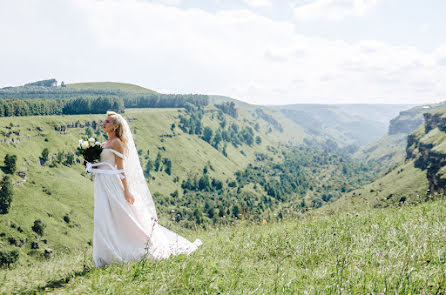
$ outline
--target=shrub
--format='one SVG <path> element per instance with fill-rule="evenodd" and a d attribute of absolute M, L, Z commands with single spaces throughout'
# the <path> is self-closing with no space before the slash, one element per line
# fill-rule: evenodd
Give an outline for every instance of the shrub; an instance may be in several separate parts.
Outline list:
<path fill-rule="evenodd" d="M 18 260 L 19 256 L 19 252 L 16 250 L 6 251 L 8 250 L 2 250 L 4 251 L 0 251 L 0 265 L 3 266 L 8 266 L 14 263 Z"/>
<path fill-rule="evenodd" d="M 46 226 L 40 219 L 38 219 L 34 221 L 34 225 L 32 226 L 32 230 L 41 236 L 43 236 L 44 232 L 44 230 Z"/>
<path fill-rule="evenodd" d="M 72 154 L 67 154 L 66 159 L 64 163 L 65 165 L 69 166 L 73 165 L 74 161 L 74 155 Z"/>

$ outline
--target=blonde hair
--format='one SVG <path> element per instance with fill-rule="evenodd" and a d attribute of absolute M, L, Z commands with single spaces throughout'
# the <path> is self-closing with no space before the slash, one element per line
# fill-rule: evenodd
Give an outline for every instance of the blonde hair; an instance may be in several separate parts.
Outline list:
<path fill-rule="evenodd" d="M 123 117 L 119 114 L 113 111 L 107 111 L 106 115 L 111 117 L 112 119 L 113 124 L 118 127 L 115 130 L 115 135 L 120 139 L 123 144 L 125 153 L 127 153 L 127 146 L 128 138 L 126 133 L 125 132 L 123 124 Z"/>

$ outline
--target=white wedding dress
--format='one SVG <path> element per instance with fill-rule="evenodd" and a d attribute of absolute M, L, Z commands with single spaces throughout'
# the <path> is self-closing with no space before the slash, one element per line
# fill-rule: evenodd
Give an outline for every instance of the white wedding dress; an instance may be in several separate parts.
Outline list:
<path fill-rule="evenodd" d="M 130 152 L 128 157 L 112 149 L 102 149 L 101 162 L 92 165 L 98 169 L 92 169 L 87 167 L 87 171 L 95 173 L 94 192 L 94 227 L 93 250 L 93 259 L 96 267 L 101 267 L 105 265 L 138 260 L 148 257 L 155 259 L 167 258 L 171 255 L 184 254 L 189 254 L 196 250 L 202 243 L 199 239 L 192 243 L 177 234 L 158 224 L 155 208 L 145 180 L 142 175 L 142 170 L 134 147 L 133 138 L 129 144 Z M 124 166 L 130 191 L 135 198 L 134 205 L 130 204 L 125 200 L 119 172 L 115 167 L 115 155 L 124 159 Z"/>

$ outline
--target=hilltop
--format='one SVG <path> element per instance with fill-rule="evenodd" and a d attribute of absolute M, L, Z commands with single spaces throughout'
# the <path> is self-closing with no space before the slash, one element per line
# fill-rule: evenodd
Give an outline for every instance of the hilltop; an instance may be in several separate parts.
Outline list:
<path fill-rule="evenodd" d="M 81 89 L 101 89 L 114 90 L 118 90 L 135 93 L 149 93 L 154 94 L 158 93 L 158 92 L 133 84 L 128 83 L 108 82 L 84 82 L 82 83 L 76 83 L 66 84 L 67 89 L 68 88 Z"/>

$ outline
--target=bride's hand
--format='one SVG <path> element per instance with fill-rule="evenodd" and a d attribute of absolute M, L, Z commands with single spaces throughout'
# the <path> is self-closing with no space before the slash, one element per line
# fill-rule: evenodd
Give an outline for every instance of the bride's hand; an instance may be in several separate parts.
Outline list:
<path fill-rule="evenodd" d="M 126 200 L 129 204 L 133 204 L 135 200 L 132 194 L 127 190 L 125 192 L 124 190 L 124 195 Z"/>

